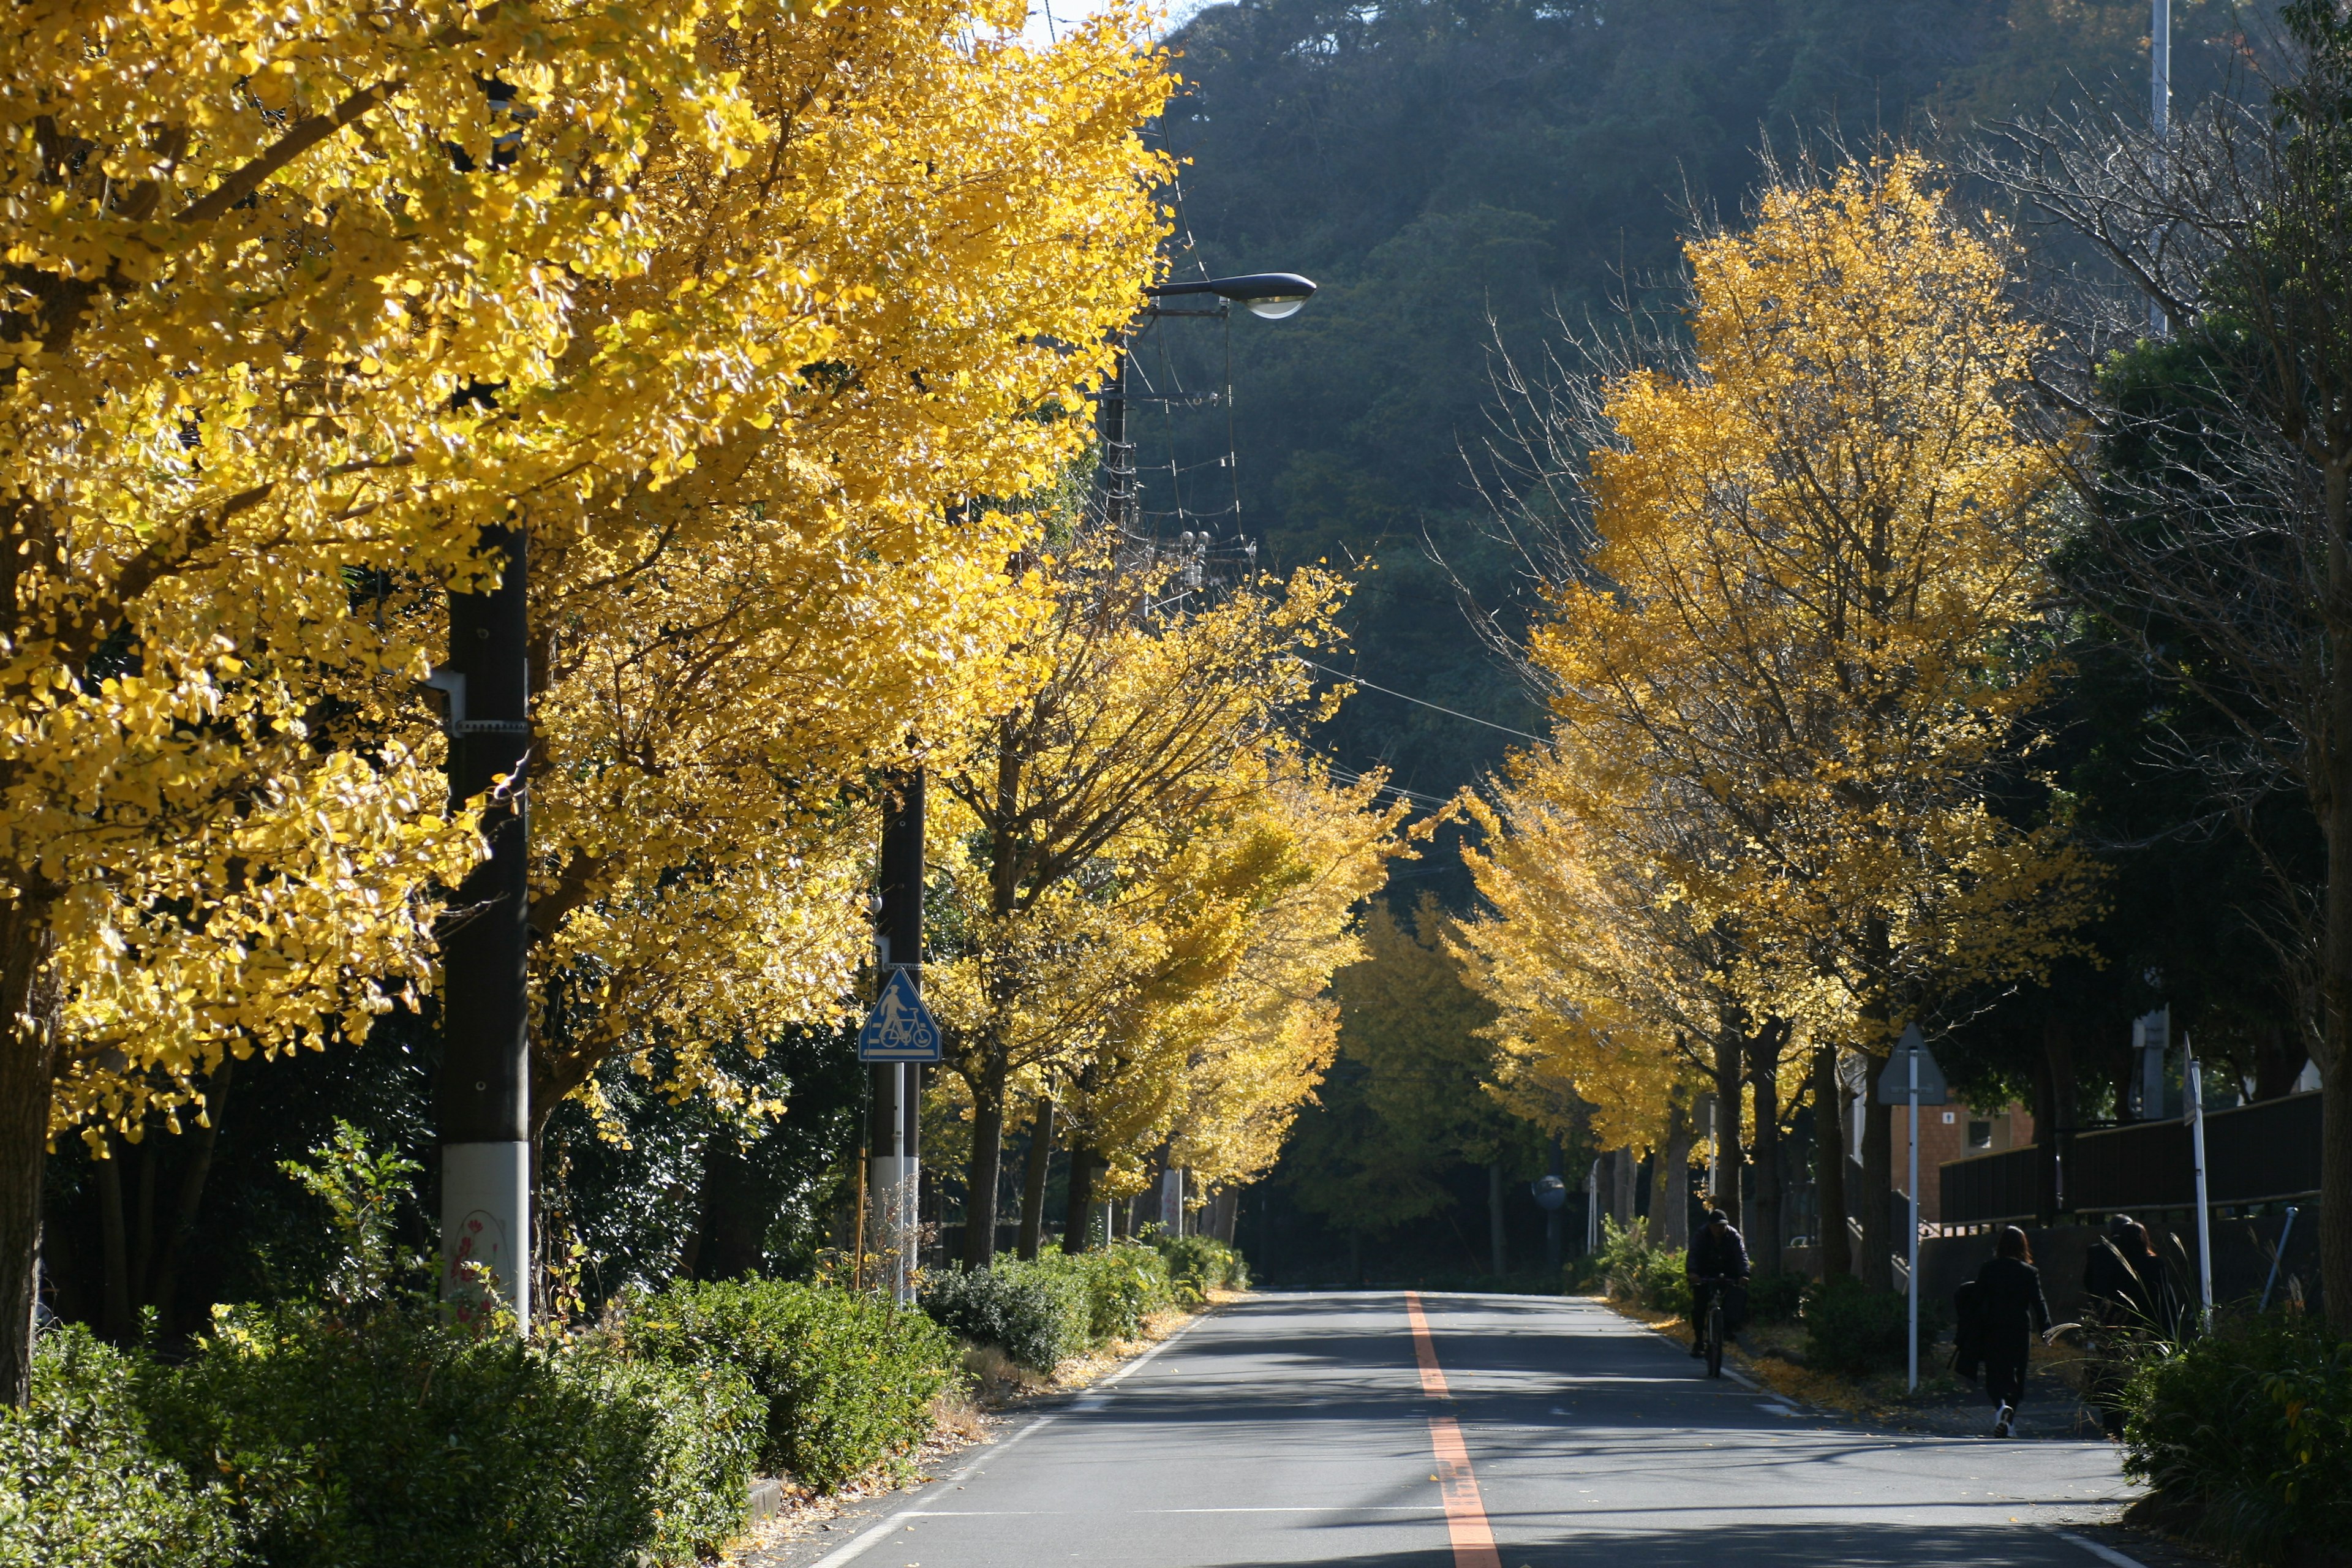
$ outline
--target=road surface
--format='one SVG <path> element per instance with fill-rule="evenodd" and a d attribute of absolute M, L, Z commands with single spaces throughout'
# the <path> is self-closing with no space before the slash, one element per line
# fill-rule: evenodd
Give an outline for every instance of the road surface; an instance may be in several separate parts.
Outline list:
<path fill-rule="evenodd" d="M 2105 1444 L 1885 1435 L 1815 1417 L 1731 1381 L 1712 1382 L 1659 1337 L 1592 1303 L 1528 1297 L 1336 1292 L 1257 1295 L 1201 1320 L 1108 1384 L 948 1461 L 939 1479 L 761 1560 L 780 1568 L 1028 1568 L 1067 1563 L 1128 1568 L 1270 1568 L 1276 1564 L 1346 1564 L 1352 1568 L 1775 1568 L 1778 1564 L 2083 1568 L 2131 1561 L 2078 1533 L 2130 1496 Z"/>

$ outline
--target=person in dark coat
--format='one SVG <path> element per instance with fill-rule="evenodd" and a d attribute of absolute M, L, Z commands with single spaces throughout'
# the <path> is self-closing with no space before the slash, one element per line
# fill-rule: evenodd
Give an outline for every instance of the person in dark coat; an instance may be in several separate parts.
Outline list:
<path fill-rule="evenodd" d="M 1999 1234 L 1995 1257 L 1979 1268 L 1976 1280 L 1987 1391 L 1998 1409 L 1993 1436 L 2009 1436 L 2016 1408 L 2023 1396 L 2032 1335 L 2048 1331 L 2051 1321 L 2038 1270 L 2032 1265 L 2029 1240 L 2022 1229 L 2010 1225 Z"/>
<path fill-rule="evenodd" d="M 1724 1289 L 1727 1332 L 1737 1332 L 1742 1285 L 1752 1272 L 1742 1237 L 1723 1209 L 1711 1209 L 1706 1225 L 1685 1252 L 1685 1273 L 1692 1290 L 1694 1342 L 1690 1354 L 1695 1357 L 1705 1356 L 1705 1326 L 1708 1298 L 1714 1290 Z M 1720 1280 L 1733 1281 L 1727 1286 L 1712 1282 Z"/>
<path fill-rule="evenodd" d="M 2107 1235 L 2093 1245 L 2087 1257 L 2084 1274 L 2087 1327 L 2086 1396 L 2099 1412 L 2105 1435 L 2112 1440 L 2123 1436 L 2126 1421 L 2125 1392 L 2133 1368 L 2156 1342 L 2166 1340 L 2177 1331 L 2180 1301 L 2164 1261 L 2154 1248 L 2144 1226 L 2121 1215 L 2111 1221 Z"/>
<path fill-rule="evenodd" d="M 2095 1321 L 2104 1326 L 2141 1328 L 2168 1333 L 2172 1326 L 2174 1291 L 2165 1262 L 2154 1248 L 2144 1226 L 2121 1215 L 2111 1221 L 2107 1236 L 2090 1248 L 2085 1264 L 2084 1289 Z"/>

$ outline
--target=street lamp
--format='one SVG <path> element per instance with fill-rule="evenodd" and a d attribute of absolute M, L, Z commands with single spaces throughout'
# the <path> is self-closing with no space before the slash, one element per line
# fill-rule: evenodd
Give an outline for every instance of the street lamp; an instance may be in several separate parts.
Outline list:
<path fill-rule="evenodd" d="M 1297 312 L 1318 287 L 1303 276 L 1287 273 L 1261 273 L 1196 281 L 1165 284 L 1145 290 L 1153 299 L 1212 295 L 1230 302 L 1242 304 L 1253 313 L 1265 320 L 1283 320 Z"/>
<path fill-rule="evenodd" d="M 1297 313 L 1316 290 L 1316 284 L 1301 275 L 1276 272 L 1168 283 L 1147 288 L 1146 317 L 1187 316 L 1226 317 L 1234 302 L 1264 320 L 1282 320 Z M 1099 395 L 1097 416 L 1102 456 L 1098 470 L 1097 493 L 1102 510 L 1118 534 L 1133 532 L 1137 493 L 1133 443 L 1128 437 L 1125 385 L 1129 355 L 1122 333 L 1111 374 Z M 1166 309 L 1158 302 L 1166 300 L 1213 297 L 1221 302 L 1207 310 Z"/>

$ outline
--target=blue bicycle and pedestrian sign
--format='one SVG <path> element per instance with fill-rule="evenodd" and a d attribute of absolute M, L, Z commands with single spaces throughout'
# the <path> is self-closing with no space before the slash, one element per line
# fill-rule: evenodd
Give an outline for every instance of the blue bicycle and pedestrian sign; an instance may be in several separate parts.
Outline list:
<path fill-rule="evenodd" d="M 858 1060 L 865 1062 L 939 1062 L 941 1058 L 941 1037 L 938 1025 L 926 1007 L 908 970 L 893 970 L 858 1036 Z"/>

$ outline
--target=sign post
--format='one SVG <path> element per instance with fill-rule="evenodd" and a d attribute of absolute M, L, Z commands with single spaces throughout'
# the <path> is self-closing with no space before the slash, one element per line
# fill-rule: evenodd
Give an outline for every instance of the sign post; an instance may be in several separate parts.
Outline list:
<path fill-rule="evenodd" d="M 912 1300 L 913 1246 L 917 1229 L 915 1162 L 908 1146 L 908 1131 L 917 1100 L 909 1082 L 921 1065 L 941 1060 L 941 1037 L 937 1023 L 923 1002 L 915 980 L 915 965 L 887 966 L 877 999 L 858 1034 L 858 1060 L 888 1067 L 891 1077 L 891 1100 L 897 1111 L 889 1117 L 890 1151 L 887 1165 L 877 1158 L 877 1208 L 886 1221 L 879 1242 L 891 1258 L 893 1295 L 901 1304 Z"/>
<path fill-rule="evenodd" d="M 1906 1104 L 1908 1109 L 1908 1175 L 1909 1221 L 1906 1238 L 1908 1387 L 1915 1393 L 1918 1383 L 1918 1357 L 1919 1109 L 1922 1104 L 1943 1105 L 1948 1094 L 1944 1076 L 1927 1047 L 1917 1025 L 1908 1024 L 1877 1083 L 1877 1102 L 1883 1105 Z"/>
<path fill-rule="evenodd" d="M 2187 1114 L 2191 1132 L 2200 1297 L 2200 1331 L 2210 1332 L 2213 1308 L 2205 1129 L 2202 1102 L 2200 1065 L 2185 1037 L 2185 1087 L 2188 1102 Z"/>

